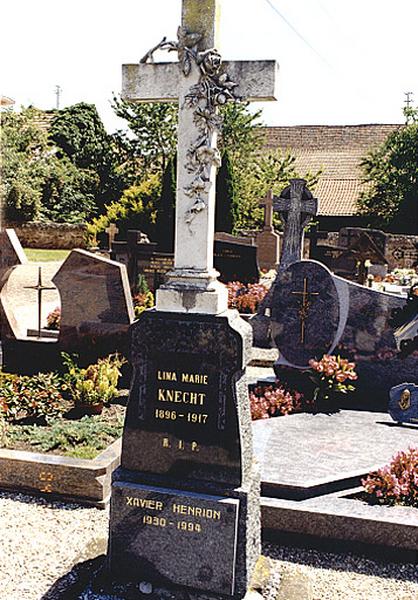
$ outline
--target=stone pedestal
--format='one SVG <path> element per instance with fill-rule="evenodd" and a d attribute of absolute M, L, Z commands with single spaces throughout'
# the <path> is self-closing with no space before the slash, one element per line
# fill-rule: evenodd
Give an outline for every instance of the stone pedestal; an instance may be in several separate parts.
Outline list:
<path fill-rule="evenodd" d="M 184 588 L 190 591 L 241 598 L 245 595 L 260 548 L 259 497 L 259 477 L 253 463 L 251 423 L 245 370 L 251 351 L 251 327 L 241 319 L 235 311 L 227 311 L 221 316 L 168 313 L 147 310 L 132 327 L 132 357 L 134 372 L 123 437 L 121 467 L 115 472 L 112 489 L 109 552 L 110 578 L 141 582 L 174 590 Z"/>

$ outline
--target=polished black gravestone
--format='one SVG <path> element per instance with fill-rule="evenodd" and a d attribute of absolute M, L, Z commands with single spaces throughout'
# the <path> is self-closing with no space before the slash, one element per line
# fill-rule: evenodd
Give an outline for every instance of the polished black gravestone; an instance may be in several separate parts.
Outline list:
<path fill-rule="evenodd" d="M 318 263 L 313 261 L 298 261 L 279 273 L 276 279 L 272 305 L 272 331 L 277 346 L 280 350 L 279 364 L 299 367 L 306 367 L 311 358 L 321 357 L 333 349 L 337 341 L 341 318 L 344 312 L 342 300 L 329 270 Z"/>
<path fill-rule="evenodd" d="M 232 310 L 220 316 L 165 313 L 147 310 L 132 327 L 132 359 L 134 371 L 123 436 L 121 467 L 115 471 L 112 489 L 109 553 L 109 566 L 113 579 L 148 582 L 153 585 L 176 589 L 180 587 L 241 598 L 246 592 L 254 565 L 259 555 L 260 534 L 259 515 L 259 478 L 253 464 L 251 425 L 245 368 L 249 359 L 251 347 L 251 328 Z"/>
<path fill-rule="evenodd" d="M 271 324 L 272 333 L 279 351 L 279 358 L 276 364 L 278 378 L 283 374 L 282 366 L 300 369 L 308 369 L 310 359 L 320 360 L 324 354 L 338 354 L 355 362 L 357 375 L 355 396 L 361 406 L 373 409 L 386 410 L 388 393 L 391 387 L 406 381 L 418 384 L 418 352 L 414 340 L 417 313 L 413 289 L 407 300 L 388 293 L 377 291 L 333 275 L 328 268 L 315 261 L 303 260 L 294 263 L 279 273 L 276 279 L 273 296 Z"/>

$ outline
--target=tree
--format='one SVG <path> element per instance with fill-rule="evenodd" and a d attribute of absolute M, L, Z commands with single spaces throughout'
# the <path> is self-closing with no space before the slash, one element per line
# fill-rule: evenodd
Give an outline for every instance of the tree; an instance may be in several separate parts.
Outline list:
<path fill-rule="evenodd" d="M 129 156 L 116 138 L 107 133 L 94 105 L 85 103 L 80 103 L 58 111 L 51 124 L 49 135 L 58 149 L 57 157 L 62 158 L 67 158 L 79 169 L 84 170 L 84 176 L 80 181 L 89 198 L 94 197 L 95 206 L 94 213 L 99 215 L 104 209 L 105 205 L 119 198 L 124 189 L 133 182 L 132 170 L 127 167 Z"/>
<path fill-rule="evenodd" d="M 164 173 L 162 181 L 162 186 L 161 195 L 156 204 L 156 229 L 155 240 L 158 244 L 161 250 L 167 252 L 174 252 L 175 220 L 176 183 L 176 154 L 169 161 Z"/>
<path fill-rule="evenodd" d="M 0 186 L 2 202 L 5 206 L 5 213 L 8 220 L 13 221 L 21 221 L 35 218 L 39 213 L 41 205 L 42 189 L 46 174 L 47 163 L 50 157 L 47 134 L 37 123 L 37 118 L 41 112 L 33 108 L 27 108 L 18 113 L 7 111 L 2 114 L 1 141 L 1 181 Z"/>
<path fill-rule="evenodd" d="M 222 232 L 232 233 L 235 219 L 236 201 L 234 190 L 234 178 L 232 164 L 227 151 L 223 152 L 221 166 L 218 171 L 216 182 L 216 195 L 215 218 L 215 231 Z"/>
<path fill-rule="evenodd" d="M 239 229 L 252 229 L 262 227 L 264 211 L 259 206 L 259 202 L 266 194 L 270 188 L 277 195 L 287 186 L 292 178 L 306 178 L 308 189 L 313 190 L 318 181 L 321 171 L 315 173 L 309 172 L 302 174 L 296 169 L 296 158 L 289 152 L 284 153 L 279 149 L 257 154 L 250 163 L 248 163 L 242 173 L 243 189 L 241 193 L 240 208 L 235 227 Z M 275 214 L 275 226 L 280 227 L 279 217 Z"/>
<path fill-rule="evenodd" d="M 176 152 L 177 128 L 177 105 L 169 103 L 135 103 L 114 96 L 112 106 L 117 116 L 126 120 L 133 137 L 122 131 L 118 131 L 117 135 L 120 144 L 126 151 L 140 160 L 142 168 L 148 171 L 158 170 L 161 174 L 166 170 L 168 163 Z"/>
<path fill-rule="evenodd" d="M 414 234 L 418 234 L 418 109 L 405 109 L 407 124 L 390 134 L 384 143 L 378 148 L 367 155 L 361 162 L 364 174 L 363 180 L 366 185 L 358 203 L 360 214 L 367 216 L 371 225 L 385 229 L 389 231 Z"/>

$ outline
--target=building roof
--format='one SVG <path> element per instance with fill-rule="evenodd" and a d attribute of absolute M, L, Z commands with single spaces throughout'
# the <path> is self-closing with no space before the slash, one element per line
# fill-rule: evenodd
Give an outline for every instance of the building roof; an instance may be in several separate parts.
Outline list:
<path fill-rule="evenodd" d="M 356 214 L 356 204 L 363 186 L 361 179 L 362 173 L 360 166 L 361 159 L 371 150 L 382 144 L 390 133 L 400 128 L 402 124 L 370 124 L 368 125 L 328 126 L 319 125 L 270 127 L 264 127 L 265 139 L 264 148 L 269 149 L 279 148 L 284 151 L 290 151 L 296 158 L 295 167 L 302 178 L 308 172 L 314 173 L 323 170 L 313 194 L 319 199 L 319 216 L 351 216 Z"/>

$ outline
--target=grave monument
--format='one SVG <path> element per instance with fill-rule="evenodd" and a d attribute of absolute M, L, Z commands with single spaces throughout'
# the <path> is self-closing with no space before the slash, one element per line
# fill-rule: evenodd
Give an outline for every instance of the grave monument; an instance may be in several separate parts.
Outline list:
<path fill-rule="evenodd" d="M 235 312 L 227 310 L 227 294 L 213 267 L 215 176 L 219 160 L 216 139 L 220 123 L 216 108 L 237 96 L 263 100 L 274 99 L 275 62 L 222 63 L 215 46 L 219 0 L 182 0 L 182 20 L 177 42 L 162 41 L 146 55 L 140 64 L 123 66 L 123 96 L 134 101 L 179 101 L 178 167 L 174 269 L 168 275 L 168 280 L 157 292 L 157 308 L 144 312 L 132 328 L 132 360 L 134 371 L 123 436 L 121 466 L 115 473 L 112 488 L 109 550 L 109 567 L 111 578 L 137 582 L 141 589 L 170 588 L 172 594 L 186 588 L 196 593 L 217 594 L 241 598 L 245 595 L 260 548 L 259 497 L 259 477 L 253 462 L 250 415 L 245 370 L 251 347 L 251 329 Z M 151 63 L 155 49 L 178 51 L 179 63 Z"/>
<path fill-rule="evenodd" d="M 269 190 L 264 199 L 260 201 L 259 206 L 264 208 L 264 221 L 263 230 L 257 234 L 257 256 L 260 269 L 268 270 L 276 268 L 279 262 L 279 245 L 280 239 L 278 234 L 274 231 L 273 222 L 273 195 L 272 190 Z"/>

